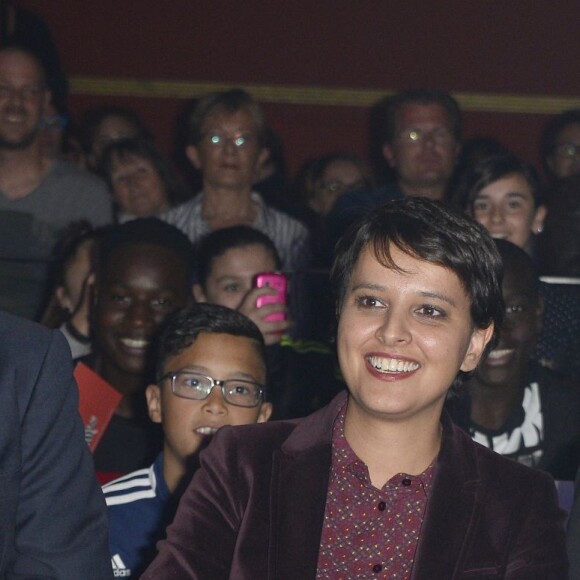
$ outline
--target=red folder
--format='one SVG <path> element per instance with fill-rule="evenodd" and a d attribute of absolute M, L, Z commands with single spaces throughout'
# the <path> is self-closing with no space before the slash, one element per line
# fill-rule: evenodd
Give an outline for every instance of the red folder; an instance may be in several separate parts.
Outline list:
<path fill-rule="evenodd" d="M 85 429 L 85 439 L 91 451 L 94 452 L 112 417 L 121 399 L 122 395 L 110 385 L 100 376 L 80 361 L 75 367 L 74 374 L 79 389 L 79 410 Z"/>

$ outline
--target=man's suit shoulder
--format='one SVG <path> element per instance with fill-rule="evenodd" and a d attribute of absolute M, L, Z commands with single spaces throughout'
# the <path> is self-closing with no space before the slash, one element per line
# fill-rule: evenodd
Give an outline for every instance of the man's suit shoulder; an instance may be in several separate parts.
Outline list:
<path fill-rule="evenodd" d="M 24 350 L 30 350 L 30 347 L 35 344 L 48 344 L 55 333 L 50 329 L 39 324 L 0 310 L 0 348 L 5 351 L 12 351 L 20 353 Z"/>
<path fill-rule="evenodd" d="M 65 396 L 72 377 L 72 361 L 68 344 L 60 331 L 47 328 L 37 323 L 0 311 L 0 359 L 2 367 L 2 388 L 13 388 L 19 401 L 19 409 L 22 419 L 34 392 L 39 389 L 43 392 L 50 388 L 55 402 Z M 44 380 L 39 382 L 40 373 L 44 373 Z"/>

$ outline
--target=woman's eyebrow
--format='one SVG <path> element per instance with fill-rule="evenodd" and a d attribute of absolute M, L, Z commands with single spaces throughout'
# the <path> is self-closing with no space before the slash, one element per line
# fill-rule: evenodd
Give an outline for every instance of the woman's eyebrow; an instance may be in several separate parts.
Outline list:
<path fill-rule="evenodd" d="M 449 304 L 454 307 L 456 307 L 456 303 L 452 298 L 446 295 L 439 292 L 433 291 L 422 291 L 418 293 L 424 297 L 431 298 L 435 298 L 443 301 Z"/>

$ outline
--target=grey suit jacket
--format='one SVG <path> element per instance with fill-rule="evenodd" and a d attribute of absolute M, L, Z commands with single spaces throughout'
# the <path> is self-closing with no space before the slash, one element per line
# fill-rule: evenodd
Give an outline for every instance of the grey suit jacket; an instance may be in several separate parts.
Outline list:
<path fill-rule="evenodd" d="M 0 311 L 0 579 L 24 579 L 101 580 L 112 577 L 107 541 L 106 507 L 94 473 L 93 462 L 84 439 L 83 427 L 78 412 L 78 392 L 73 378 L 70 352 L 62 334 Z"/>

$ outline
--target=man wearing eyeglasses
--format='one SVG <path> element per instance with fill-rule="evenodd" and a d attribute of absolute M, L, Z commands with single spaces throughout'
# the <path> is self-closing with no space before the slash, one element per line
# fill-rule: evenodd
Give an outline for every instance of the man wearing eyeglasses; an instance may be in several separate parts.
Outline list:
<path fill-rule="evenodd" d="M 194 243 L 205 234 L 222 228 L 239 225 L 250 226 L 268 235 L 273 241 L 280 255 L 284 270 L 293 270 L 306 266 L 309 254 L 307 229 L 302 223 L 267 205 L 259 194 L 252 189 L 259 169 L 269 155 L 265 146 L 266 126 L 260 107 L 250 94 L 238 88 L 226 91 L 208 94 L 200 100 L 189 119 L 186 154 L 190 162 L 201 172 L 203 191 L 192 200 L 169 210 L 162 218 L 183 231 Z"/>
<path fill-rule="evenodd" d="M 555 179 L 560 179 L 574 175 L 580 174 L 580 108 L 566 111 L 552 118 L 548 123 L 543 132 L 541 146 L 546 172 Z"/>
<path fill-rule="evenodd" d="M 87 220 L 97 227 L 111 222 L 112 216 L 111 199 L 104 182 L 95 176 L 79 169 L 67 162 L 47 156 L 41 137 L 41 124 L 51 96 L 46 84 L 46 76 L 38 57 L 22 48 L 11 46 L 0 49 L 0 307 L 30 319 L 39 318 L 39 310 L 45 297 L 48 268 L 54 245 L 66 226 L 72 221 Z"/>
<path fill-rule="evenodd" d="M 459 108 L 455 100 L 448 93 L 432 90 L 421 89 L 404 92 L 393 96 L 388 102 L 386 113 L 385 142 L 383 146 L 383 155 L 391 167 L 396 171 L 398 187 L 405 196 L 418 197 L 425 197 L 436 200 L 443 200 L 459 154 L 461 135 L 461 121 Z"/>
<path fill-rule="evenodd" d="M 272 404 L 265 401 L 266 373 L 264 343 L 261 333 L 255 324 L 239 313 L 222 306 L 206 304 L 198 304 L 178 311 L 169 318 L 159 341 L 157 383 L 149 386 L 146 392 L 150 418 L 163 426 L 164 434 L 163 451 L 150 468 L 133 472 L 108 484 L 103 488 L 109 510 L 111 559 L 114 575 L 118 577 L 138 577 L 155 554 L 155 542 L 165 536 L 165 528 L 171 521 L 181 493 L 188 483 L 199 452 L 219 428 L 225 425 L 238 425 L 266 422 L 272 413 Z"/>
<path fill-rule="evenodd" d="M 353 221 L 389 200 L 407 197 L 425 197 L 435 200 L 444 200 L 455 168 L 461 145 L 461 112 L 455 99 L 448 93 L 432 89 L 410 89 L 385 99 L 383 156 L 396 175 L 395 181 L 377 189 L 348 192 L 338 200 L 329 216 L 330 248 Z"/>

